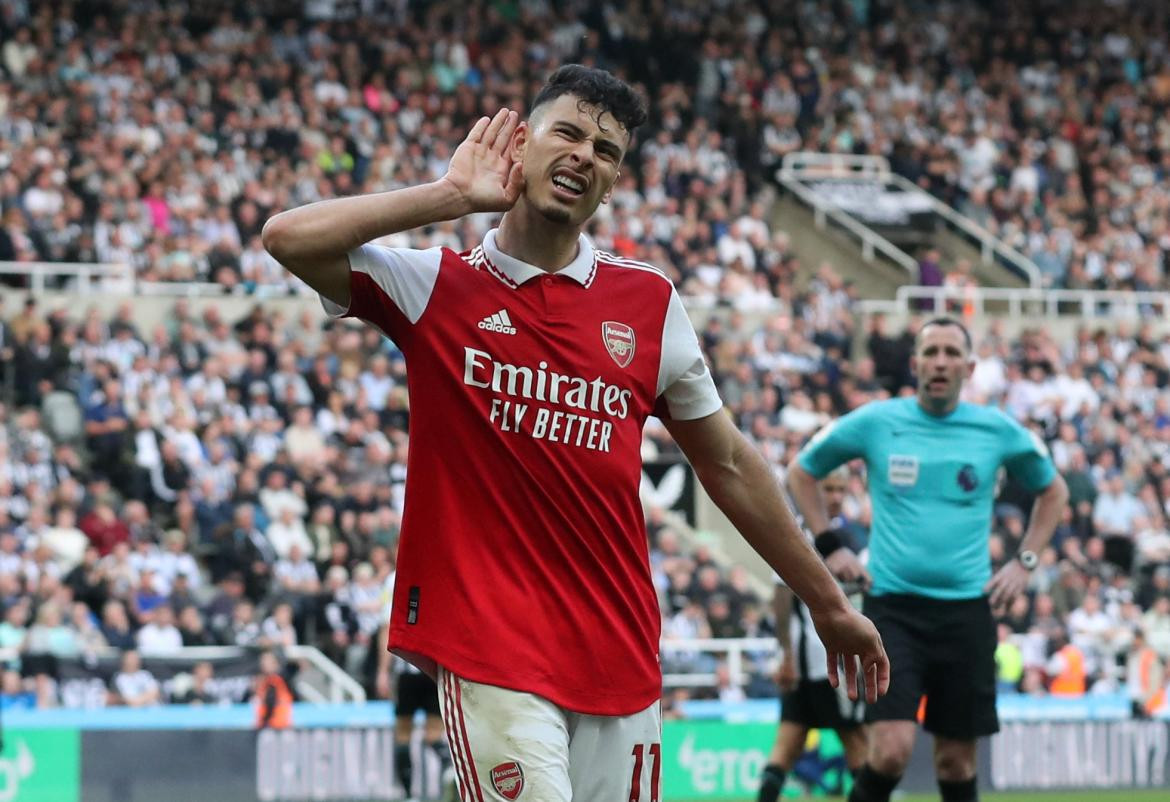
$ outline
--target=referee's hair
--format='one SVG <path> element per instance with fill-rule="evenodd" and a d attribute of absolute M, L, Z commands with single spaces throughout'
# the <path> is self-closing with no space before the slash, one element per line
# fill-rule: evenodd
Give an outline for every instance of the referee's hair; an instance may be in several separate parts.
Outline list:
<path fill-rule="evenodd" d="M 929 327 L 934 326 L 949 326 L 958 328 L 963 334 L 964 340 L 968 353 L 973 352 L 973 342 L 970 333 L 963 323 L 956 319 L 944 316 L 938 316 L 930 319 L 922 324 L 915 339 L 915 351 L 917 349 L 922 337 L 923 332 Z"/>

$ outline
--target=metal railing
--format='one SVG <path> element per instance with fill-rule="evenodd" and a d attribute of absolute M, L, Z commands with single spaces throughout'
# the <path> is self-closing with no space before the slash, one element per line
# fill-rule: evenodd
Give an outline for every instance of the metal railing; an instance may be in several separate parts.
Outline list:
<path fill-rule="evenodd" d="M 917 261 L 907 253 L 873 230 L 842 210 L 834 203 L 801 183 L 803 178 L 815 178 L 819 180 L 837 178 L 854 180 L 860 177 L 869 177 L 869 173 L 862 169 L 852 169 L 851 161 L 860 157 L 842 157 L 820 167 L 802 168 L 795 157 L 808 156 L 834 156 L 834 154 L 787 154 L 777 175 L 781 185 L 813 210 L 814 224 L 818 230 L 824 230 L 830 220 L 860 240 L 862 257 L 865 262 L 872 263 L 879 253 L 903 269 L 911 282 L 918 282 L 919 268 Z"/>
<path fill-rule="evenodd" d="M 770 658 L 778 655 L 780 650 L 777 640 L 773 638 L 708 638 L 704 639 L 662 639 L 660 647 L 663 663 L 670 664 L 672 655 L 685 654 L 709 654 L 726 661 L 730 683 L 741 687 L 751 678 L 746 664 L 755 657 L 766 655 Z M 715 673 L 707 671 L 665 673 L 663 677 L 664 687 L 713 687 L 718 683 Z"/>
<path fill-rule="evenodd" d="M 0 262 L 0 276 L 6 275 L 25 276 L 29 278 L 29 290 L 34 294 L 43 294 L 49 289 L 57 289 L 46 285 L 51 279 L 55 285 L 57 279 L 73 280 L 77 293 L 86 294 L 96 291 L 110 291 L 133 292 L 137 281 L 133 265 L 113 263 L 29 262 Z"/>
<path fill-rule="evenodd" d="M 886 157 L 845 154 L 830 154 L 810 152 L 796 152 L 785 155 L 779 174 L 780 182 L 816 211 L 822 207 L 836 210 L 870 235 L 866 238 L 850 227 L 863 243 L 863 256 L 866 248 L 879 250 L 905 267 L 904 257 L 915 265 L 911 274 L 917 282 L 917 263 L 912 257 L 834 206 L 830 200 L 819 195 L 801 184 L 803 180 L 855 182 L 860 179 L 893 186 L 912 195 L 978 247 L 981 261 L 989 266 L 999 259 L 1026 279 L 1033 288 L 1041 287 L 1042 276 L 1034 262 L 981 226 L 905 178 L 892 171 Z M 896 259 L 882 243 L 902 256 Z M 823 228 L 823 223 L 817 220 L 817 228 Z M 819 198 L 813 202 L 809 196 Z"/>
<path fill-rule="evenodd" d="M 303 694 L 308 701 L 345 702 L 349 701 L 362 703 L 368 700 L 365 691 L 360 683 L 315 647 L 298 645 L 284 648 L 284 654 L 289 658 L 303 661 L 301 674 L 305 674 L 305 666 L 310 667 L 326 681 L 326 692 L 322 693 L 308 677 L 298 679 L 298 691 L 304 691 L 307 687 L 317 691 L 317 698 L 311 699 L 309 693 Z"/>
<path fill-rule="evenodd" d="M 322 703 L 366 703 L 367 696 L 361 684 L 315 647 L 298 645 L 283 648 L 282 652 L 287 659 L 300 661 L 302 665 L 297 680 L 297 690 L 306 701 Z M 235 657 L 246 651 L 245 647 L 231 646 L 204 646 L 200 647 L 187 647 L 168 653 L 150 653 L 145 656 L 192 662 Z M 22 652 L 15 648 L 0 648 L 0 663 L 15 660 L 21 657 Z M 95 656 L 117 656 L 120 652 L 115 649 L 106 649 Z"/>
<path fill-rule="evenodd" d="M 96 292 L 158 297 L 198 297 L 240 295 L 262 299 L 295 296 L 297 292 L 284 285 L 263 285 L 252 287 L 245 294 L 240 287 L 233 289 L 219 283 L 202 281 L 172 282 L 147 281 L 139 279 L 132 265 L 112 263 L 19 262 L 0 262 L 0 276 L 24 276 L 29 278 L 29 286 L 23 290 L 35 295 L 42 295 L 49 291 L 73 291 L 83 295 Z"/>
<path fill-rule="evenodd" d="M 890 172 L 889 181 L 903 191 L 915 193 L 929 203 L 933 212 L 939 216 L 978 246 L 982 263 L 989 266 L 993 264 L 997 258 L 1007 264 L 1028 281 L 1031 288 L 1040 288 L 1042 284 L 1042 275 L 1038 267 L 1032 260 L 974 221 L 933 196 L 902 176 Z"/>
<path fill-rule="evenodd" d="M 1067 318 L 1076 317 L 1087 318 L 1170 319 L 1170 293 L 1111 290 L 1073 290 L 1055 289 L 928 287 L 906 285 L 897 289 L 895 300 L 866 300 L 858 303 L 862 314 L 900 314 L 961 312 L 969 315 L 1004 314 L 1013 317 Z"/>

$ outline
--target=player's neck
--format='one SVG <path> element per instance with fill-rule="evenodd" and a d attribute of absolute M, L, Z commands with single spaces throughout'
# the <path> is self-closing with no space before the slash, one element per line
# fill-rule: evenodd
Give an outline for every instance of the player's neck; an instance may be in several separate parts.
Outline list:
<path fill-rule="evenodd" d="M 549 272 L 557 272 L 571 263 L 577 257 L 580 232 L 579 227 L 567 224 L 558 224 L 550 221 L 522 199 L 503 216 L 496 234 L 496 245 L 502 252 L 521 261 Z"/>

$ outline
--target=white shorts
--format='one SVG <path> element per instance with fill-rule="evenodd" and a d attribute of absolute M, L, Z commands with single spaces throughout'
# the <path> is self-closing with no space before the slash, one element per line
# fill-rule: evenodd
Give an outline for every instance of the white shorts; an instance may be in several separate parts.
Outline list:
<path fill-rule="evenodd" d="M 630 716 L 598 716 L 570 712 L 537 695 L 464 680 L 439 667 L 440 705 L 463 802 L 660 802 L 661 727 L 659 702 Z"/>

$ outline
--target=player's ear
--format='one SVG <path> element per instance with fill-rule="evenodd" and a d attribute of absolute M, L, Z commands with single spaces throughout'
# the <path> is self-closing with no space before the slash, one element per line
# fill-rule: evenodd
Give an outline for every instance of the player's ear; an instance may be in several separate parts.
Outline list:
<path fill-rule="evenodd" d="M 601 203 L 608 204 L 611 200 L 614 188 L 622 175 L 619 170 L 615 175 L 614 180 L 601 199 Z"/>
<path fill-rule="evenodd" d="M 531 132 L 529 124 L 526 120 L 519 123 L 512 137 L 510 145 L 510 155 L 513 161 L 522 161 Z"/>

